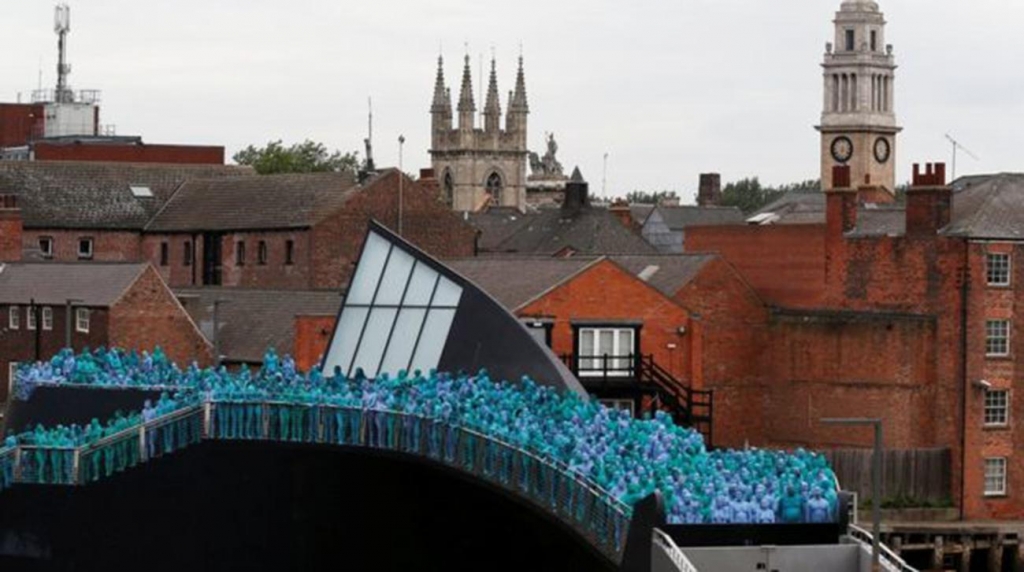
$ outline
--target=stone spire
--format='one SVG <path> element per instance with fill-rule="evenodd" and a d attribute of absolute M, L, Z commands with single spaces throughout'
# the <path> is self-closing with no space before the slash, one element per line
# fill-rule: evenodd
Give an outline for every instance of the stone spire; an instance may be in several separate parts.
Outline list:
<path fill-rule="evenodd" d="M 485 131 L 495 133 L 500 130 L 501 107 L 500 106 L 495 60 L 492 57 L 491 66 L 491 71 L 489 81 L 489 85 L 484 113 L 485 117 Z"/>
<path fill-rule="evenodd" d="M 450 113 L 451 109 L 451 104 L 445 84 L 443 69 L 443 57 L 438 56 L 438 65 L 435 83 L 431 113 L 440 114 Z"/>
<path fill-rule="evenodd" d="M 470 66 L 470 56 L 466 54 L 459 102 L 458 106 L 459 118 L 459 129 L 474 129 L 474 117 L 476 110 L 474 99 Z"/>
<path fill-rule="evenodd" d="M 523 56 L 520 56 L 515 90 L 512 101 L 510 103 L 510 111 L 514 111 L 524 113 L 528 113 L 529 109 L 527 100 L 523 60 Z"/>

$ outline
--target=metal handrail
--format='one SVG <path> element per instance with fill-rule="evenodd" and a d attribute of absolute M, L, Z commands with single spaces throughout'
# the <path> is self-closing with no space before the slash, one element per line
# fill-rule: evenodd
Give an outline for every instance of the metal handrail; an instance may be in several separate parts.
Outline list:
<path fill-rule="evenodd" d="M 910 566 L 884 543 L 879 543 L 880 551 L 880 563 L 892 572 L 918 572 L 918 570 Z M 870 548 L 873 542 L 873 535 L 865 529 L 857 525 L 851 524 L 848 530 L 849 536 L 859 543 Z"/>
<path fill-rule="evenodd" d="M 666 554 L 672 561 L 676 565 L 678 572 L 699 572 L 689 560 L 685 554 L 675 543 L 673 538 L 658 528 L 653 528 L 653 542 L 664 550 Z"/>

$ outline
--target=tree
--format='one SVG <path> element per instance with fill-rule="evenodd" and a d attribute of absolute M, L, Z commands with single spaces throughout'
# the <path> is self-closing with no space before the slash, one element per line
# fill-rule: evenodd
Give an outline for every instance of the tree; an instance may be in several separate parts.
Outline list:
<path fill-rule="evenodd" d="M 251 166 L 260 174 L 327 172 L 343 172 L 356 173 L 359 168 L 358 153 L 342 153 L 336 150 L 331 154 L 323 144 L 307 140 L 302 143 L 285 147 L 281 140 L 269 142 L 264 148 L 251 145 L 235 154 L 232 159 L 239 165 Z"/>
<path fill-rule="evenodd" d="M 744 214 L 749 214 L 760 209 L 790 192 L 810 192 L 820 190 L 820 180 L 808 180 L 797 183 L 788 184 L 777 187 L 764 187 L 756 176 L 742 179 L 736 182 L 728 183 L 723 190 L 722 195 L 721 206 L 737 206 Z"/>
<path fill-rule="evenodd" d="M 635 190 L 627 194 L 626 199 L 630 204 L 650 204 L 657 205 L 666 200 L 670 201 L 674 201 L 678 200 L 678 196 L 676 192 L 667 190 L 651 192 L 647 191 Z"/>

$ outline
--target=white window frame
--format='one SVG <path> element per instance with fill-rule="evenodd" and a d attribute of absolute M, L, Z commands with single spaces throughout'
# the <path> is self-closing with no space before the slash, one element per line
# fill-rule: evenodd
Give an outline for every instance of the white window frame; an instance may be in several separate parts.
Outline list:
<path fill-rule="evenodd" d="M 36 307 L 32 306 L 26 306 L 26 329 L 30 331 L 34 331 L 37 327 L 36 318 Z"/>
<path fill-rule="evenodd" d="M 1007 459 L 1004 457 L 990 457 L 984 459 L 984 494 L 987 497 L 1004 496 L 1007 494 Z"/>
<path fill-rule="evenodd" d="M 92 259 L 94 255 L 94 239 L 91 237 L 79 237 L 77 249 L 79 259 Z M 87 251 L 83 250 L 83 243 L 88 245 Z"/>
<path fill-rule="evenodd" d="M 997 319 L 993 320 L 987 320 L 985 326 L 985 352 L 986 357 L 1006 357 L 1010 355 L 1010 342 L 1012 326 L 1010 320 Z M 999 351 L 992 351 L 989 344 L 999 342 L 1001 339 L 1006 349 Z M 1005 325 L 1005 331 L 1001 332 L 994 332 L 993 328 L 1001 328 Z"/>
<path fill-rule="evenodd" d="M 578 375 L 584 377 L 602 377 L 606 374 L 610 377 L 629 377 L 632 372 L 633 365 L 629 363 L 629 355 L 636 356 L 637 328 L 628 326 L 608 326 L 604 327 L 580 327 L 577 332 L 578 339 L 577 344 L 578 349 L 577 362 Z M 609 367 L 611 371 L 605 372 L 603 365 L 603 354 L 600 350 L 601 333 L 612 332 L 612 352 L 608 354 L 613 359 L 609 359 Z M 592 353 L 584 355 L 583 344 L 583 337 L 588 334 L 593 335 L 594 342 Z M 629 349 L 620 348 L 620 336 L 621 332 L 629 332 Z"/>
<path fill-rule="evenodd" d="M 629 411 L 631 417 L 636 417 L 636 402 L 632 399 L 623 399 L 610 398 L 606 399 L 598 399 L 599 403 L 611 409 L 621 410 L 625 410 Z"/>
<path fill-rule="evenodd" d="M 41 253 L 44 258 L 53 258 L 53 253 L 54 241 L 53 237 L 43 236 L 44 237 L 39 237 L 38 242 Z M 47 246 L 44 248 L 44 244 Z"/>
<path fill-rule="evenodd" d="M 1012 261 L 1009 253 L 989 252 L 986 255 L 986 281 L 988 286 L 999 287 L 1007 287 L 1011 285 L 1012 277 L 1011 279 Z M 1000 264 L 1005 263 L 1005 268 L 997 268 L 994 264 L 994 259 L 1001 260 Z M 998 275 L 993 281 L 993 272 L 1005 273 L 1001 282 Z"/>
<path fill-rule="evenodd" d="M 8 377 L 8 382 L 7 399 L 9 402 L 12 398 L 14 391 L 15 379 L 15 375 L 20 362 L 9 362 Z"/>
<path fill-rule="evenodd" d="M 16 305 L 12 305 L 9 307 L 8 318 L 8 330 L 19 330 L 21 321 L 20 318 L 20 306 Z"/>
<path fill-rule="evenodd" d="M 999 389 L 987 389 L 985 393 L 983 405 L 983 427 L 1006 427 L 1009 425 L 1010 403 L 1010 394 L 1009 390 Z"/>
<path fill-rule="evenodd" d="M 53 312 L 52 307 L 48 306 L 44 306 L 42 309 L 42 329 L 45 331 L 49 331 L 53 329 Z"/>
<path fill-rule="evenodd" d="M 76 332 L 81 333 L 88 334 L 90 330 L 91 313 L 89 308 L 77 308 L 75 314 L 75 326 Z"/>

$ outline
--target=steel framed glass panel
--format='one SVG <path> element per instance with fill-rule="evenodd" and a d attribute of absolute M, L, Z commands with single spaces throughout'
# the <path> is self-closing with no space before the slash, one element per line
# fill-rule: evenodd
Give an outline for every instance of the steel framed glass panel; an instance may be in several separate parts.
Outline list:
<path fill-rule="evenodd" d="M 324 369 L 330 376 L 337 367 L 342 375 L 350 378 L 360 370 L 368 377 L 375 378 L 382 374 L 397 375 L 399 371 L 428 370 L 438 367 L 464 289 L 402 247 L 372 230 L 368 235 L 340 315 L 335 335 L 324 361 Z"/>

